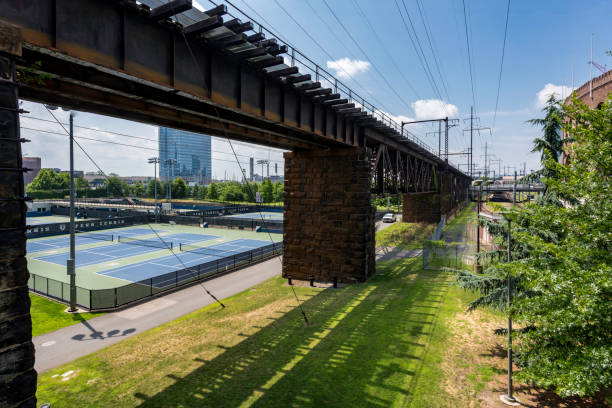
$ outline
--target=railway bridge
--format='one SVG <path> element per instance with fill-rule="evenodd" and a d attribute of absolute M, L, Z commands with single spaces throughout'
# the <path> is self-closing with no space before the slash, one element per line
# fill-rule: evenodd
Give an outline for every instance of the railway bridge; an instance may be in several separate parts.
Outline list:
<path fill-rule="evenodd" d="M 23 176 L 18 98 L 47 104 L 285 149 L 285 212 L 283 274 L 296 279 L 349 282 L 364 281 L 374 273 L 374 208 L 370 205 L 372 194 L 403 195 L 405 221 L 435 221 L 467 197 L 470 178 L 449 164 L 393 120 L 291 46 L 270 35 L 265 28 L 230 15 L 223 4 L 204 12 L 192 9 L 191 0 L 76 0 L 0 0 L 0 231 L 0 306 L 0 362 L 0 405 L 32 406 L 36 375 L 33 366 L 25 253 L 25 211 Z M 4 361 L 12 361 L 8 371 Z"/>

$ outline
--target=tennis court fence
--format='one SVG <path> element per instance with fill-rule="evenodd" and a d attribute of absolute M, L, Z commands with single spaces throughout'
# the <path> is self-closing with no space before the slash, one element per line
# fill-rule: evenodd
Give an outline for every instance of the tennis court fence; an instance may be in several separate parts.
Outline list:
<path fill-rule="evenodd" d="M 272 258 L 282 253 L 282 243 L 274 243 L 263 247 L 227 256 L 211 261 L 164 274 L 116 288 L 104 289 L 88 289 L 77 286 L 76 291 L 76 302 L 79 306 L 92 311 L 108 311 L 150 298 L 205 280 Z M 68 283 L 30 273 L 28 284 L 29 290 L 69 304 L 70 288 Z"/>

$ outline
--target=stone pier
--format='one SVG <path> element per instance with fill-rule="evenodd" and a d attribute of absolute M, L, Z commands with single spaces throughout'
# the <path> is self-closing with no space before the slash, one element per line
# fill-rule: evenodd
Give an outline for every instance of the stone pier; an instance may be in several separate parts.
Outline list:
<path fill-rule="evenodd" d="M 37 375 L 34 369 L 34 351 L 30 313 L 30 303 L 27 283 L 29 278 L 25 253 L 26 248 L 24 186 L 23 178 L 19 118 L 19 109 L 15 65 L 15 56 L 21 55 L 21 37 L 19 29 L 0 22 L 0 215 L 0 274 L 0 407 L 36 407 L 35 398 Z"/>
<path fill-rule="evenodd" d="M 369 160 L 364 148 L 341 148 L 326 150 L 285 152 L 285 184 L 283 277 L 306 280 L 313 278 L 320 282 L 331 282 L 335 279 L 343 283 L 363 282 L 373 275 L 375 270 L 375 245 L 374 222 L 375 210 L 370 201 Z"/>

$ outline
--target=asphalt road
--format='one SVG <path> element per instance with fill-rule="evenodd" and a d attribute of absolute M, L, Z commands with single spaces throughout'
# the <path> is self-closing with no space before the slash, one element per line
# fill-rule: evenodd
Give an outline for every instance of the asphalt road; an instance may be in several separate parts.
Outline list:
<path fill-rule="evenodd" d="M 124 339 L 147 330 L 214 303 L 212 299 L 199 284 L 121 311 L 107 314 L 33 338 L 36 350 L 35 357 L 35 369 L 40 373 L 48 370 L 118 342 Z M 275 258 L 205 282 L 204 286 L 220 300 L 238 293 L 281 273 L 281 259 Z"/>
<path fill-rule="evenodd" d="M 375 225 L 376 229 L 376 231 L 380 231 L 385 229 L 389 227 L 395 223 L 384 223 L 381 221 L 377 221 Z M 401 222 L 402 220 L 402 215 L 400 214 L 396 214 L 396 222 Z"/>

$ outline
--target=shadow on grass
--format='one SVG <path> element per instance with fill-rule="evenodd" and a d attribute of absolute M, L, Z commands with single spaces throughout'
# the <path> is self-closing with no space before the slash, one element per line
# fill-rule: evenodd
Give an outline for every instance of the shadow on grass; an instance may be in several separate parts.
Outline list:
<path fill-rule="evenodd" d="M 397 402 L 401 407 L 409 400 L 426 350 L 432 325 L 442 301 L 447 285 L 444 277 L 433 272 L 417 270 L 420 259 L 387 262 L 370 282 L 341 289 L 326 289 L 302 304 L 310 320 L 308 327 L 304 325 L 298 309 L 292 309 L 233 347 L 218 346 L 225 351 L 211 360 L 194 359 L 202 365 L 183 377 L 168 375 L 176 382 L 154 395 L 135 394 L 142 402 L 139 406 L 144 408 L 173 406 L 232 407 L 242 406 L 273 407 L 298 406 L 371 406 L 386 407 Z"/>

